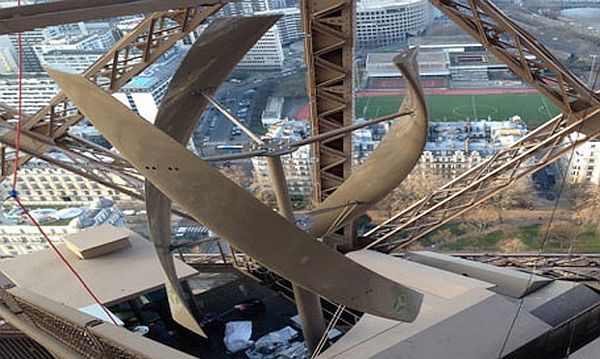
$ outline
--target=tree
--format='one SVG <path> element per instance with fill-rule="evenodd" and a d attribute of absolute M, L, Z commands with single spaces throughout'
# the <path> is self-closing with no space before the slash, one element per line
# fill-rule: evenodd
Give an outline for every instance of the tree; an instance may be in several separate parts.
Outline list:
<path fill-rule="evenodd" d="M 546 241 L 546 247 L 557 248 L 561 250 L 566 250 L 570 248 L 584 233 L 585 229 L 580 226 L 571 223 L 567 221 L 558 221 L 551 224 L 547 237 Z M 545 232 L 540 235 L 545 235 Z"/>
<path fill-rule="evenodd" d="M 528 178 L 521 178 L 510 185 L 505 189 L 494 196 L 485 204 L 489 207 L 493 208 L 497 213 L 499 222 L 503 224 L 503 212 L 513 209 L 530 209 L 533 207 L 534 197 L 533 199 L 534 193 L 532 185 Z"/>
<path fill-rule="evenodd" d="M 583 226 L 591 227 L 600 231 L 600 185 L 590 185 L 584 186 L 580 185 L 578 186 L 573 186 L 570 191 L 570 195 L 572 202 L 573 217 L 577 223 Z"/>
<path fill-rule="evenodd" d="M 499 242 L 498 246 L 501 252 L 506 253 L 513 253 L 522 252 L 525 248 L 525 246 L 522 240 L 518 238 L 515 238 L 511 239 L 505 239 Z"/>
<path fill-rule="evenodd" d="M 414 169 L 405 179 L 401 184 L 375 206 L 375 208 L 386 213 L 389 217 L 399 212 L 421 199 L 425 197 L 433 191 L 441 186 L 443 182 L 442 177 L 426 167 L 419 164 Z"/>
<path fill-rule="evenodd" d="M 441 229 L 432 234 L 429 241 L 437 247 L 442 247 L 454 241 L 455 243 L 455 240 L 454 240 L 456 236 L 448 229 Z"/>
<path fill-rule="evenodd" d="M 241 165 L 235 164 L 225 164 L 218 169 L 224 175 L 243 188 L 252 191 L 254 190 L 254 181 L 253 177 L 245 167 Z"/>

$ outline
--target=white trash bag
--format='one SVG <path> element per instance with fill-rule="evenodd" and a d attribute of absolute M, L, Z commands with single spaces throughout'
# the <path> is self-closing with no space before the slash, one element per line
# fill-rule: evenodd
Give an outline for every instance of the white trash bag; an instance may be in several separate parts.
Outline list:
<path fill-rule="evenodd" d="M 234 321 L 226 323 L 226 326 L 224 339 L 224 343 L 228 351 L 232 353 L 235 353 L 239 351 L 244 350 L 252 346 L 255 343 L 250 339 L 252 334 L 252 321 Z"/>

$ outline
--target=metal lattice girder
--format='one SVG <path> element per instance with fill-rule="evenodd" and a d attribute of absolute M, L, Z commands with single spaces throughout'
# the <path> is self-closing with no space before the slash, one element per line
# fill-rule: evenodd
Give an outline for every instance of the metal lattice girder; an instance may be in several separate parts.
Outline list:
<path fill-rule="evenodd" d="M 533 131 L 513 145 L 500 151 L 495 155 L 427 196 L 379 225 L 364 236 L 370 243 L 369 247 L 382 243 L 389 249 L 403 248 L 414 242 L 453 219 L 472 209 L 514 183 L 518 179 L 533 173 L 571 152 L 578 146 L 600 135 L 600 106 L 591 111 L 587 110 L 572 117 L 560 115 Z M 586 131 L 586 136 L 580 133 L 584 127 Z M 385 242 L 396 241 L 392 243 Z"/>
<path fill-rule="evenodd" d="M 7 290 L 0 290 L 0 310 L 4 315 L 3 319 L 15 326 L 60 358 L 88 358 L 143 359 L 166 358 L 191 359 L 191 356 L 112 324 L 105 322 L 73 308 L 70 308 L 39 295 L 21 288 L 15 287 Z"/>
<path fill-rule="evenodd" d="M 36 157 L 56 166 L 93 181 L 120 192 L 138 200 L 144 200 L 144 181 L 142 176 L 120 155 L 108 149 L 86 140 L 72 136 L 68 134 L 60 138 L 59 145 L 40 135 L 24 130 L 21 134 L 21 159 L 25 153 L 29 158 Z M 8 147 L 14 147 L 16 131 L 9 125 L 0 121 L 0 133 L 2 144 L 0 151 L 0 157 L 3 163 L 13 163 L 16 152 Z M 173 213 L 186 218 L 190 218 L 188 214 L 178 207 L 173 207 Z M 1 170 L 4 178 L 10 174 L 9 169 L 3 166 Z"/>
<path fill-rule="evenodd" d="M 0 9 L 0 34 L 28 31 L 36 28 L 54 25 L 121 16 L 180 8 L 191 6 L 212 5 L 219 2 L 215 0 L 171 0 L 167 1 L 159 0 L 62 0 L 53 2 Z"/>
<path fill-rule="evenodd" d="M 510 267 L 525 271 L 533 271 L 538 274 L 562 280 L 577 281 L 600 281 L 600 255 L 596 254 L 545 253 L 541 254 L 535 253 L 512 254 L 500 253 L 459 253 L 451 255 L 469 260 L 490 264 L 501 267 Z"/>
<path fill-rule="evenodd" d="M 354 30 L 355 12 L 354 1 L 342 0 L 302 0 L 303 27 L 306 34 L 305 49 L 307 69 L 307 88 L 309 99 L 309 115 L 313 136 L 352 125 L 354 113 L 353 86 Z M 319 203 L 336 190 L 352 173 L 352 137 L 349 133 L 342 137 L 317 143 L 313 147 L 313 191 L 315 202 Z M 351 224 L 329 237 L 332 242 L 350 247 L 354 238 L 354 225 Z"/>
<path fill-rule="evenodd" d="M 69 127 L 84 119 L 63 93 L 59 93 L 47 105 L 33 116 L 24 119 L 22 136 L 25 155 L 21 157 L 21 165 L 33 157 L 39 157 L 53 164 L 98 182 L 135 198 L 143 198 L 143 183 L 141 178 L 133 168 L 119 156 L 106 149 L 68 134 Z M 214 1 L 214 5 L 153 13 L 146 18 L 130 33 L 125 36 L 109 51 L 84 72 L 84 76 L 110 92 L 117 92 L 134 77 L 139 74 L 178 42 L 184 38 L 223 6 L 224 1 Z M 16 133 L 14 123 L 17 110 L 3 105 L 0 109 L 0 142 L 8 146 L 14 147 Z M 12 172 L 15 156 L 2 149 L 2 177 Z M 58 151 L 65 156 L 47 156 L 50 150 Z"/>
<path fill-rule="evenodd" d="M 488 0 L 430 0 L 431 4 L 440 10 L 470 35 L 483 44 L 486 49 L 504 63 L 513 71 L 547 96 L 566 114 L 577 112 L 589 107 L 600 105 L 600 97 L 588 88 L 582 81 L 567 70 L 549 50 L 524 29 L 506 16 L 501 10 Z"/>
<path fill-rule="evenodd" d="M 302 7 L 305 31 L 307 35 L 305 44 L 308 73 L 307 85 L 308 89 L 313 136 L 353 124 L 353 67 L 354 9 L 352 1 L 340 0 L 303 0 Z M 341 138 L 323 142 L 315 146 L 314 152 L 316 160 L 314 174 L 317 200 L 320 201 L 332 193 L 351 174 L 351 134 Z"/>
<path fill-rule="evenodd" d="M 547 48 L 526 31 L 512 21 L 488 0 L 430 0 L 430 2 L 481 43 L 512 70 L 547 96 L 563 110 L 562 114 L 544 124 L 516 143 L 497 154 L 379 225 L 364 235 L 370 247 L 388 242 L 386 249 L 404 248 L 439 227 L 480 204 L 511 185 L 517 180 L 542 168 L 574 150 L 578 145 L 600 136 L 600 106 L 599 95 L 591 90 L 576 77 L 563 67 Z"/>

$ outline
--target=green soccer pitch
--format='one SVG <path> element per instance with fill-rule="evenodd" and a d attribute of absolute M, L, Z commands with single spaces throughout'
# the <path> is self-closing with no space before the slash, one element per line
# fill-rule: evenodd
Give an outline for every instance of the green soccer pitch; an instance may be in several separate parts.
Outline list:
<path fill-rule="evenodd" d="M 462 121 L 468 118 L 472 120 L 476 119 L 483 120 L 490 118 L 494 120 L 505 120 L 515 115 L 519 115 L 527 124 L 529 129 L 533 129 L 557 115 L 560 111 L 557 107 L 542 95 L 535 93 L 525 94 L 488 94 L 466 95 L 426 95 L 429 117 L 430 121 Z M 356 118 L 370 119 L 389 114 L 398 110 L 402 97 L 397 95 L 361 97 L 356 99 Z"/>

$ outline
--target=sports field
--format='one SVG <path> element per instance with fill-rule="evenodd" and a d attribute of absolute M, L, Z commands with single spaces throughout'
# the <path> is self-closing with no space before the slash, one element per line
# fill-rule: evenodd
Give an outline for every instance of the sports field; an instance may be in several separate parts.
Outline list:
<path fill-rule="evenodd" d="M 493 120 L 504 120 L 518 114 L 527 124 L 531 130 L 558 114 L 560 110 L 542 95 L 537 93 L 525 93 L 521 94 L 489 94 L 459 95 L 451 94 L 437 95 L 426 95 L 430 121 L 461 121 L 467 119 L 485 119 L 489 117 Z M 360 97 L 356 99 L 356 117 L 370 119 L 389 114 L 398 110 L 402 97 L 398 95 L 390 95 L 386 96 L 380 96 Z"/>

